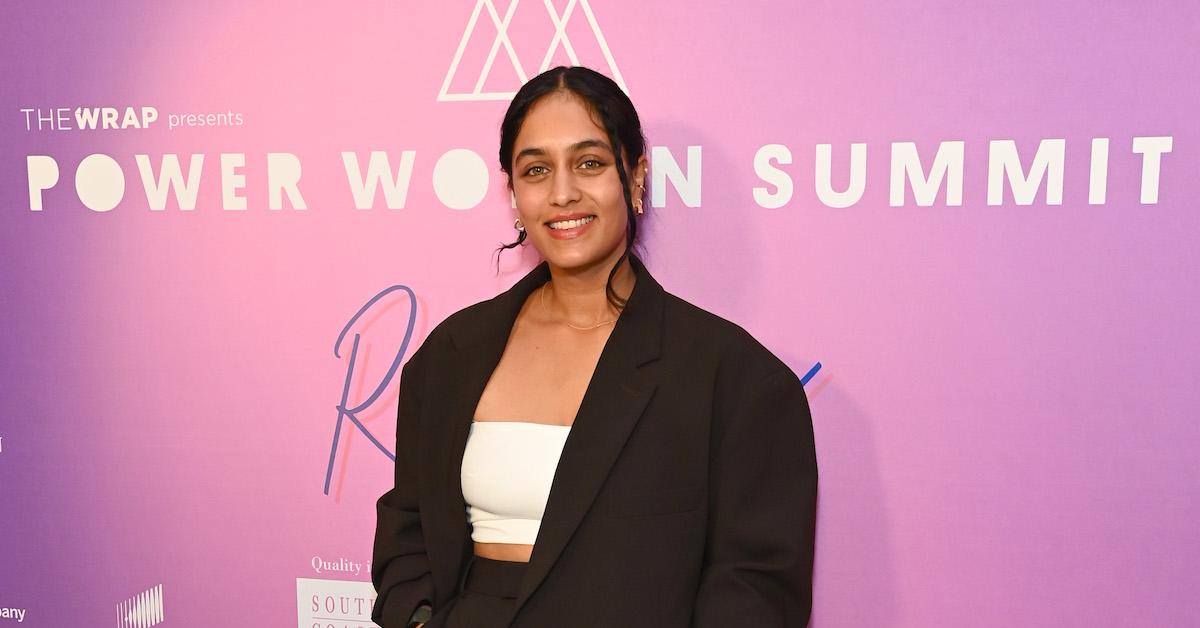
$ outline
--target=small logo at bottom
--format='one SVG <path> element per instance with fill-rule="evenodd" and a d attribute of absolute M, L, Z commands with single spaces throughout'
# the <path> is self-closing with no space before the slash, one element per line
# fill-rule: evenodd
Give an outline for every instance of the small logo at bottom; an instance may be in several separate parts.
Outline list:
<path fill-rule="evenodd" d="M 162 584 L 160 584 L 117 604 L 117 628 L 147 628 L 162 623 L 164 618 Z"/>
<path fill-rule="evenodd" d="M 333 626 L 337 628 L 354 628 L 373 625 L 371 614 L 375 598 L 375 591 L 372 582 L 340 580 L 296 578 L 297 593 L 298 625 L 301 628 Z"/>

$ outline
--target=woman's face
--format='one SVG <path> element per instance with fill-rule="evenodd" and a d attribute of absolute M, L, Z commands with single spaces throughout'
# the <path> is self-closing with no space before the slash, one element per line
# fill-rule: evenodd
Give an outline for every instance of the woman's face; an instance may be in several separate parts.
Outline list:
<path fill-rule="evenodd" d="M 598 126 L 581 100 L 571 92 L 550 93 L 530 106 L 514 143 L 512 181 L 518 214 L 527 231 L 527 236 L 549 264 L 565 269 L 584 270 L 599 265 L 606 272 L 624 252 L 628 217 L 614 155 L 602 126 Z M 631 192 L 645 179 L 645 157 L 629 174 Z"/>

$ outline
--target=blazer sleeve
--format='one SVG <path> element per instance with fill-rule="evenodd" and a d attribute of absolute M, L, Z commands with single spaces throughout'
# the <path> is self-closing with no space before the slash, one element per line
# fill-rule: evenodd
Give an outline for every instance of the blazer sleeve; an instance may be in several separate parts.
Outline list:
<path fill-rule="evenodd" d="M 377 594 L 370 619 L 384 628 L 404 627 L 418 606 L 431 603 L 434 598 L 433 578 L 423 538 L 418 501 L 417 449 L 419 445 L 417 422 L 420 401 L 416 393 L 418 379 L 421 375 L 422 351 L 417 350 L 401 371 L 396 434 L 395 477 L 394 486 L 379 498 L 376 505 L 377 521 L 370 575 Z"/>
<path fill-rule="evenodd" d="M 816 499 L 818 477 L 811 414 L 803 386 L 797 376 L 785 365 L 765 376 L 755 375 L 753 369 L 733 368 L 741 374 L 725 377 L 718 385 L 710 466 L 709 513 L 705 558 L 693 614 L 693 628 L 748 626 L 767 628 L 794 628 L 807 626 L 811 613 Z"/>

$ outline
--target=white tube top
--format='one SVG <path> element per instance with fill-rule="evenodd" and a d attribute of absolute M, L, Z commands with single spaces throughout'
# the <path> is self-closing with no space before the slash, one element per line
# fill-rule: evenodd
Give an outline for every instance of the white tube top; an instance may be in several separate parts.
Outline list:
<path fill-rule="evenodd" d="M 559 459 L 571 426 L 514 421 L 473 421 L 471 427 L 461 467 L 461 487 L 467 506 L 468 519 L 472 525 L 472 538 L 474 542 L 534 544 L 537 535 Z"/>

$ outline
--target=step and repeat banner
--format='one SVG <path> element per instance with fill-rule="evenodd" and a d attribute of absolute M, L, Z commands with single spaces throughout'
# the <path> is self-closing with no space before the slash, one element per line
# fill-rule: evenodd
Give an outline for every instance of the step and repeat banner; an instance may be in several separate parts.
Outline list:
<path fill-rule="evenodd" d="M 309 3 L 241 2 L 11 2 L 4 7 L 0 142 L 3 361 L 0 370 L 0 626 L 369 626 L 374 500 L 391 486 L 399 368 L 436 324 L 456 310 L 504 291 L 539 260 L 531 246 L 495 254 L 515 237 L 512 203 L 496 158 L 500 119 L 516 87 L 548 66 L 588 65 L 612 77 L 631 95 L 645 122 L 651 160 L 644 260 L 667 290 L 742 325 L 808 381 L 821 475 L 813 627 L 1185 626 L 1199 624 L 1200 390 L 1200 212 L 1200 6 L 1190 2 L 655 2 L 590 0 Z"/>

